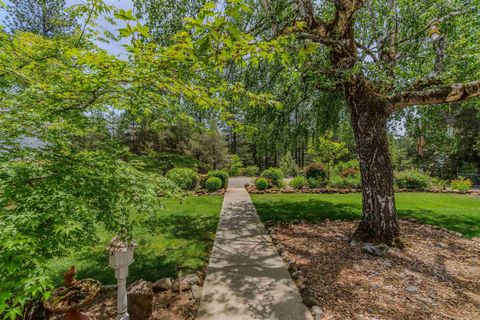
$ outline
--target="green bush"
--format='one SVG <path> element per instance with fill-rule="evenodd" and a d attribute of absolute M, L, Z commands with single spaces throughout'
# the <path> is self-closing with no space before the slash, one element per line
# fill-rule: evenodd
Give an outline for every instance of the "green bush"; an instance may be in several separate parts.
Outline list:
<path fill-rule="evenodd" d="M 452 189 L 455 190 L 462 192 L 466 192 L 466 191 L 470 190 L 470 189 L 472 185 L 472 181 L 468 179 L 461 177 L 457 178 L 459 179 L 455 179 L 450 182 Z"/>
<path fill-rule="evenodd" d="M 258 190 L 264 190 L 268 188 L 269 184 L 267 180 L 267 179 L 261 177 L 255 180 L 255 185 Z"/>
<path fill-rule="evenodd" d="M 232 176 L 237 176 L 241 173 L 240 172 L 241 167 L 242 169 L 243 163 L 239 156 L 237 155 L 233 155 L 231 159 L 231 163 L 229 171 L 229 174 Z"/>
<path fill-rule="evenodd" d="M 280 160 L 279 164 L 281 169 L 285 176 L 290 177 L 294 177 L 302 173 L 300 169 L 296 163 L 295 160 L 292 155 L 291 152 L 287 152 Z"/>
<path fill-rule="evenodd" d="M 404 171 L 395 173 L 394 178 L 395 184 L 398 188 L 405 189 L 424 189 L 430 187 L 432 184 L 433 179 L 429 175 L 422 172 L 416 169 L 410 169 Z"/>
<path fill-rule="evenodd" d="M 209 171 L 208 173 L 208 177 L 216 177 L 221 179 L 222 181 L 222 188 L 226 189 L 228 185 L 228 182 L 229 176 L 227 172 L 222 170 L 217 170 L 213 171 Z"/>
<path fill-rule="evenodd" d="M 167 171 L 166 177 L 175 182 L 181 189 L 186 190 L 193 190 L 197 185 L 199 181 L 198 174 L 194 170 L 187 168 L 175 168 Z"/>
<path fill-rule="evenodd" d="M 360 173 L 358 160 L 351 160 L 347 162 L 341 162 L 336 165 L 331 172 L 329 181 L 329 185 L 333 187 L 342 188 L 360 188 L 361 184 L 361 177 Z"/>
<path fill-rule="evenodd" d="M 305 175 L 307 179 L 312 179 L 310 178 L 323 182 L 326 180 L 327 174 L 325 168 L 322 164 L 318 163 L 312 163 L 305 168 Z"/>
<path fill-rule="evenodd" d="M 209 177 L 205 182 L 205 186 L 208 191 L 215 191 L 219 190 L 222 186 L 222 181 L 220 178 L 216 177 Z"/>
<path fill-rule="evenodd" d="M 325 180 L 312 178 L 308 178 L 307 181 L 307 185 L 308 183 L 309 188 L 320 188 L 325 186 Z"/>
<path fill-rule="evenodd" d="M 255 166 L 247 166 L 249 167 L 241 168 L 240 173 L 242 175 L 250 177 L 256 176 L 258 175 L 260 171 L 259 167 Z"/>
<path fill-rule="evenodd" d="M 290 183 L 290 186 L 295 189 L 302 189 L 306 184 L 305 178 L 302 176 L 297 176 L 293 178 Z"/>
<path fill-rule="evenodd" d="M 261 176 L 266 178 L 270 181 L 272 186 L 277 187 L 282 187 L 284 178 L 282 170 L 278 168 L 277 168 L 272 167 L 267 169 L 262 172 Z"/>
<path fill-rule="evenodd" d="M 344 177 L 340 175 L 333 174 L 330 178 L 329 185 L 333 187 L 340 188 L 360 188 L 361 186 L 361 178 L 359 174 Z"/>

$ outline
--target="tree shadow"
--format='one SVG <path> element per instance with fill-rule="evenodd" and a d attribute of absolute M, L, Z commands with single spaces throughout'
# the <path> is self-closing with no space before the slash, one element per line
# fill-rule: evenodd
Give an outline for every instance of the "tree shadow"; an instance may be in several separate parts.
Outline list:
<path fill-rule="evenodd" d="M 275 199 L 272 201 L 259 201 L 255 202 L 255 206 L 259 215 L 264 222 L 270 220 L 274 222 L 291 222 L 303 220 L 316 223 L 328 220 L 356 220 L 360 219 L 362 210 L 360 198 L 356 203 L 336 203 L 318 199 L 310 198 L 306 200 Z M 460 218 L 458 215 L 450 215 L 428 209 L 417 208 L 415 209 L 398 209 L 397 211 L 400 217 L 412 217 L 426 224 L 434 225 L 458 232 L 468 237 L 472 237 L 480 234 L 480 220 L 465 216 Z"/>
<path fill-rule="evenodd" d="M 360 218 L 361 210 L 361 204 L 339 204 L 317 199 L 309 199 L 305 201 L 277 200 L 269 202 L 256 202 L 255 206 L 259 215 L 263 221 L 271 220 L 275 222 L 290 222 L 294 220 L 304 220 L 308 222 L 320 222 L 327 219 L 334 220 L 340 219 L 343 220 L 354 220 Z"/>
<path fill-rule="evenodd" d="M 136 231 L 138 246 L 134 252 L 134 261 L 129 268 L 128 283 L 134 282 L 139 279 L 154 281 L 164 277 L 176 277 L 179 269 L 185 274 L 194 272 L 205 267 L 208 262 L 209 253 L 213 245 L 218 220 L 218 216 L 195 216 L 186 214 L 180 215 L 159 215 L 149 221 L 147 225 Z M 110 238 L 102 238 L 100 242 L 90 247 L 84 248 L 80 251 L 68 257 L 58 260 L 54 272 L 54 280 L 57 285 L 63 282 L 62 278 L 63 270 L 72 265 L 77 265 L 78 279 L 87 278 L 95 278 L 103 284 L 115 284 L 114 270 L 108 266 L 108 253 L 105 248 Z"/>

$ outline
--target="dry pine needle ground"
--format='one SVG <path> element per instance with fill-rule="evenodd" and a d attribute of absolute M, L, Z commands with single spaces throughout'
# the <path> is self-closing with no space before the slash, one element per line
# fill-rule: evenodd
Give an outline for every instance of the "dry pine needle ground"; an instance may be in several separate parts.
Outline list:
<path fill-rule="evenodd" d="M 318 295 L 318 299 L 324 312 L 324 319 L 468 319 L 475 320 L 480 319 L 480 242 L 464 238 L 434 227 L 411 221 L 402 221 L 402 227 L 407 246 L 404 250 L 392 248 L 384 258 L 371 256 L 361 251 L 361 245 L 351 246 L 346 239 L 356 226 L 355 222 L 326 222 L 319 224 L 286 224 L 273 226 L 273 231 L 285 248 L 287 257 L 296 261 L 306 278 L 308 283 Z"/>

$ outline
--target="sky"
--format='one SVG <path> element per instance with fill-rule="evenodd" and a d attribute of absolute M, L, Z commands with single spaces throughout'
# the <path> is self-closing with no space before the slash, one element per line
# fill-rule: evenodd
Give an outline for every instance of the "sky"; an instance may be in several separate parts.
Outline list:
<path fill-rule="evenodd" d="M 121 57 L 126 55 L 126 49 L 121 45 L 129 42 L 128 38 L 118 42 L 112 41 L 110 43 L 106 43 L 99 41 L 94 41 L 99 47 L 106 50 L 110 53 L 117 56 Z M 130 10 L 133 9 L 133 4 L 131 0 L 103 0 L 108 5 L 112 5 L 120 9 Z M 117 29 L 122 28 L 126 22 L 120 21 L 114 26 L 112 25 L 103 18 L 99 18 L 97 22 L 101 28 L 109 31 L 115 33 Z M 0 22 L 4 25 L 4 21 L 7 14 L 6 10 L 0 8 Z M 74 4 L 79 4 L 85 1 L 79 0 L 67 0 L 65 5 L 70 6 Z M 4 1 L 8 5 L 12 4 L 8 1 Z"/>

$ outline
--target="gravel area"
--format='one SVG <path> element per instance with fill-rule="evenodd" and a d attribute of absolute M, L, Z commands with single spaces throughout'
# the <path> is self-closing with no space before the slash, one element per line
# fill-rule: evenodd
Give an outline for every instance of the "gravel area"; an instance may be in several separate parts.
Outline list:
<path fill-rule="evenodd" d="M 362 251 L 362 244 L 349 244 L 348 238 L 355 228 L 356 222 L 329 221 L 318 224 L 277 224 L 271 229 L 284 249 L 283 258 L 295 261 L 304 275 L 308 285 L 312 287 L 323 311 L 322 319 L 416 319 L 480 319 L 480 239 L 468 239 L 443 229 L 422 224 L 411 220 L 407 221 L 403 220 L 402 225 L 406 246 L 403 250 L 395 248 L 389 249 L 385 257 L 376 257 Z"/>

